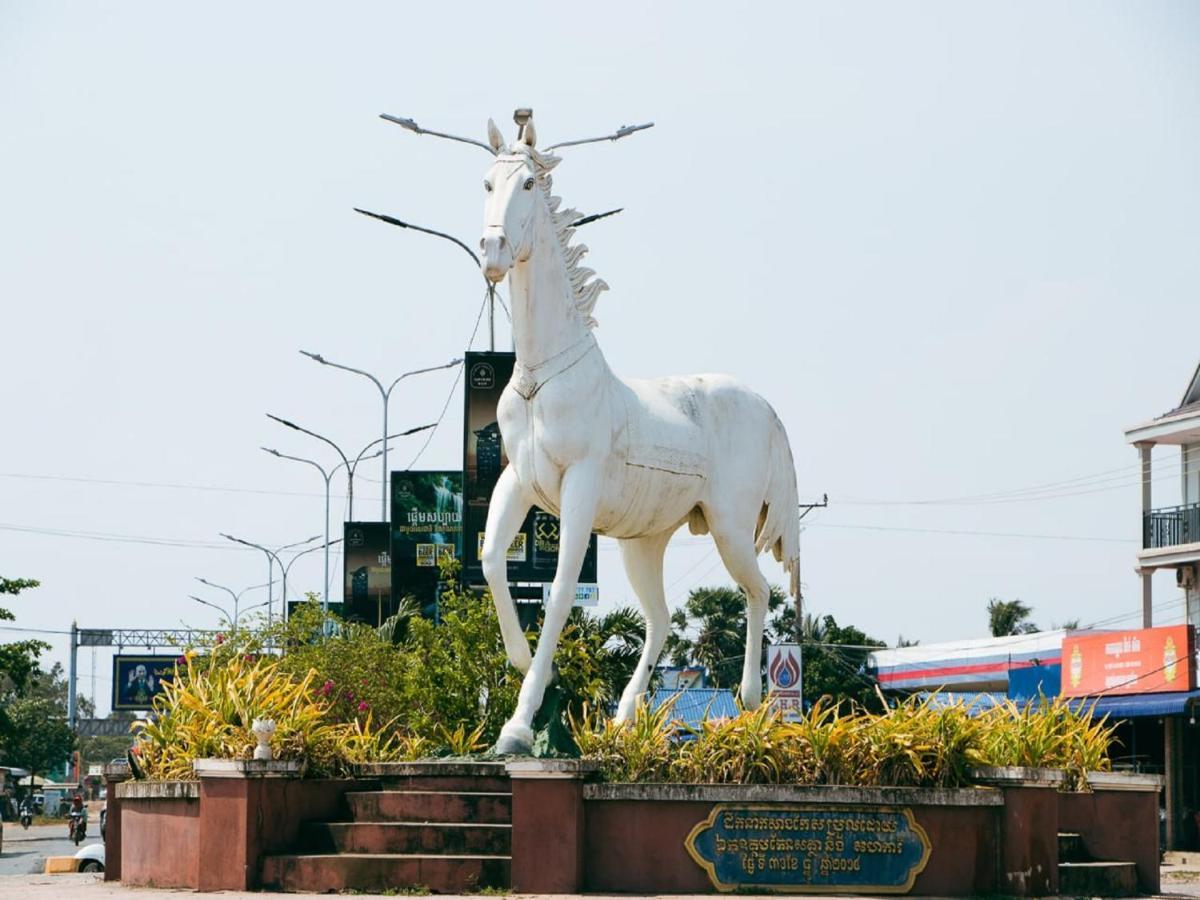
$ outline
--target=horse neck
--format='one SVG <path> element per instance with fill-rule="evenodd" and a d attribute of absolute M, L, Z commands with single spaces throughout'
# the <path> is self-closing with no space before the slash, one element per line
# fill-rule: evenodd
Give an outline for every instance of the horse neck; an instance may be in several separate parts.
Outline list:
<path fill-rule="evenodd" d="M 518 361 L 527 366 L 534 366 L 566 350 L 586 337 L 589 330 L 577 309 L 565 262 L 549 209 L 543 198 L 536 203 L 531 253 L 528 259 L 515 265 L 510 276 L 514 344 Z"/>

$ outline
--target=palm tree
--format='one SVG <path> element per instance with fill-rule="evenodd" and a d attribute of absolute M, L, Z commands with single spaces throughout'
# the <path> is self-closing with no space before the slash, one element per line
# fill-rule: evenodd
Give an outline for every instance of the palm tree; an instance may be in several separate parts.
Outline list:
<path fill-rule="evenodd" d="M 993 637 L 1000 637 L 1036 633 L 1039 629 L 1029 618 L 1033 609 L 1018 599 L 1007 601 L 994 597 L 989 599 L 987 608 L 990 630 Z"/>
<path fill-rule="evenodd" d="M 744 594 L 738 589 L 727 587 L 701 587 L 693 590 L 682 607 L 674 611 L 671 618 L 672 632 L 667 641 L 666 654 L 674 666 L 699 665 L 707 669 L 709 683 L 717 687 L 731 687 L 739 683 L 743 666 L 746 626 L 746 603 Z M 777 633 L 780 626 L 787 628 L 787 612 L 780 609 L 786 598 L 778 588 L 771 588 L 767 611 L 780 613 L 770 622 L 770 630 Z"/>

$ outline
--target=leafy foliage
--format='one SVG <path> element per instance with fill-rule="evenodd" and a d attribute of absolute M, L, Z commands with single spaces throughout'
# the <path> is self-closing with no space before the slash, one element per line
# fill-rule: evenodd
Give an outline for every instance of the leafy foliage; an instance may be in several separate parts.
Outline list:
<path fill-rule="evenodd" d="M 990 632 L 993 637 L 1000 637 L 1035 633 L 1040 630 L 1030 619 L 1032 608 L 1018 599 L 1007 601 L 994 597 L 989 599 L 987 608 Z"/>
<path fill-rule="evenodd" d="M 786 722 L 766 706 L 728 719 L 707 721 L 694 733 L 670 718 L 669 705 L 651 713 L 643 706 L 625 727 L 598 716 L 573 721 L 574 736 L 585 758 L 598 759 L 604 780 L 821 785 L 957 787 L 970 783 L 970 769 L 983 765 L 1034 765 L 1064 769 L 1071 789 L 1085 789 L 1088 772 L 1110 769 L 1108 754 L 1114 728 L 1102 720 L 1093 720 L 1088 710 L 1073 711 L 1065 700 L 1043 701 L 1022 707 L 1009 703 L 981 713 L 963 704 L 935 708 L 930 701 L 911 698 L 875 712 L 818 702 L 798 721 Z M 691 739 L 677 740 L 681 732 Z"/>
<path fill-rule="evenodd" d="M 62 704 L 56 702 L 52 689 L 56 674 L 41 671 L 38 667 L 39 656 L 51 647 L 40 640 L 24 640 L 0 644 L 0 754 L 7 763 L 43 773 L 62 764 L 74 746 L 74 738 L 66 724 L 65 695 Z M 0 577 L 0 595 L 14 596 L 25 590 L 38 587 L 40 582 L 30 579 L 11 579 Z M 12 621 L 16 618 L 10 610 L 0 607 L 0 621 Z"/>
<path fill-rule="evenodd" d="M 697 665 L 707 668 L 711 687 L 733 688 L 740 682 L 745 652 L 746 618 L 746 599 L 742 590 L 728 587 L 701 587 L 691 591 L 683 606 L 675 610 L 671 618 L 672 632 L 667 641 L 665 652 L 674 666 Z M 786 599 L 780 589 L 772 587 L 768 602 L 768 614 L 779 612 Z"/>
<path fill-rule="evenodd" d="M 155 704 L 154 721 L 141 730 L 139 744 L 146 772 L 153 778 L 190 778 L 191 762 L 202 757 L 245 758 L 256 743 L 249 729 L 254 716 L 276 718 L 275 752 L 283 758 L 302 759 L 313 772 L 341 771 L 353 763 L 479 753 L 491 745 L 516 706 L 520 675 L 509 666 L 491 600 L 458 587 L 453 564 L 443 573 L 449 585 L 440 600 L 438 625 L 407 611 L 378 629 L 325 614 L 315 601 L 300 606 L 286 623 L 219 636 L 211 646 L 190 649 L 177 668 L 177 677 Z M 587 708 L 608 703 L 623 686 L 641 650 L 640 617 L 627 608 L 598 618 L 576 609 L 567 623 L 555 660 L 558 682 L 554 693 L 566 713 L 580 716 Z M 310 739 L 297 742 L 302 729 Z"/>

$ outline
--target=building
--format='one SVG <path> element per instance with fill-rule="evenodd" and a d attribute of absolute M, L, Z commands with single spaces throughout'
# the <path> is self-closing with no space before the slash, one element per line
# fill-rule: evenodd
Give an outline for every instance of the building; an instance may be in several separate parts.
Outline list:
<path fill-rule="evenodd" d="M 1178 406 L 1154 419 L 1126 430 L 1126 439 L 1138 449 L 1141 466 L 1141 546 L 1137 558 L 1137 570 L 1142 580 L 1143 626 L 1150 627 L 1153 623 L 1153 572 L 1162 569 L 1174 570 L 1176 582 L 1185 592 L 1187 623 L 1194 625 L 1200 624 L 1200 366 L 1198 366 Z M 1178 494 L 1170 488 L 1159 492 L 1168 495 L 1155 504 L 1151 455 L 1153 447 L 1161 444 L 1178 446 L 1181 454 L 1181 468 Z M 1179 501 L 1172 504 L 1161 504 L 1163 499 Z"/>

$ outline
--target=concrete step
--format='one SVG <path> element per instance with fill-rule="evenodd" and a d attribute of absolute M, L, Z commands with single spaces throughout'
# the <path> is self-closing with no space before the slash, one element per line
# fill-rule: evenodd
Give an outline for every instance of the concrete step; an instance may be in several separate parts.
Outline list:
<path fill-rule="evenodd" d="M 1059 832 L 1057 836 L 1058 840 L 1058 862 L 1083 862 L 1089 860 L 1080 833 Z"/>
<path fill-rule="evenodd" d="M 511 780 L 503 773 L 488 776 L 468 775 L 402 775 L 384 776 L 379 779 L 383 790 L 470 792 L 511 793 Z"/>
<path fill-rule="evenodd" d="M 1059 866 L 1059 896 L 1110 897 L 1130 897 L 1138 895 L 1136 867 L 1133 862 L 1063 862 Z"/>
<path fill-rule="evenodd" d="M 306 823 L 302 826 L 297 850 L 304 853 L 344 853 L 486 855 L 509 856 L 511 845 L 511 826 L 507 824 L 448 823 L 434 824 L 414 822 L 359 822 L 342 823 Z"/>
<path fill-rule="evenodd" d="M 436 761 L 393 763 L 375 763 L 363 764 L 357 767 L 358 776 L 377 779 L 385 790 L 420 790 L 486 792 L 509 792 L 511 783 L 502 762 L 455 761 Z"/>
<path fill-rule="evenodd" d="M 511 859 L 505 856 L 467 855 L 343 854 L 271 855 L 263 860 L 262 887 L 281 891 L 323 893 L 353 891 L 379 892 L 407 888 L 424 888 L 441 893 L 461 894 L 475 892 L 483 888 L 508 888 L 510 881 Z"/>
<path fill-rule="evenodd" d="M 370 791 L 366 792 L 349 792 L 345 795 L 353 820 L 364 822 L 391 822 L 505 824 L 511 822 L 511 794 L 498 792 L 414 791 Z"/>

